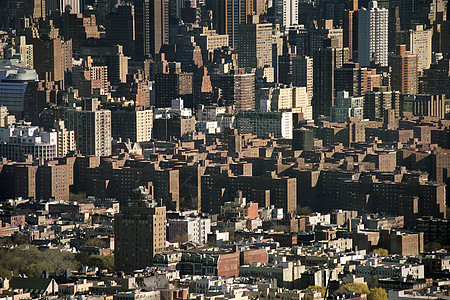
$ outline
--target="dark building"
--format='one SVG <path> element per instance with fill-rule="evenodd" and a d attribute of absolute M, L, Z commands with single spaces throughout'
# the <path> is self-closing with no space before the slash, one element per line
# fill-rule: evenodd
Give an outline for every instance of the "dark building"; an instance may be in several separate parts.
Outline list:
<path fill-rule="evenodd" d="M 142 58 L 155 57 L 160 51 L 161 46 L 169 43 L 169 0 L 137 0 L 134 2 L 135 6 L 135 17 L 136 49 L 135 56 Z"/>
<path fill-rule="evenodd" d="M 114 44 L 123 45 L 124 55 L 133 57 L 135 54 L 136 30 L 135 25 L 135 9 L 133 5 L 128 3 L 122 3 L 110 14 L 106 17 L 106 35 L 109 40 Z"/>
<path fill-rule="evenodd" d="M 236 111 L 244 111 L 255 110 L 255 74 L 253 73 L 246 74 L 243 69 L 239 69 L 231 71 L 231 74 L 223 75 L 222 74 L 220 82 L 222 90 L 222 100 L 225 106 L 229 106 L 234 105 Z"/>
<path fill-rule="evenodd" d="M 115 215 L 114 223 L 115 241 L 115 268 L 119 271 L 131 272 L 138 269 L 144 269 L 152 265 L 154 256 L 158 253 L 164 252 L 166 240 L 166 206 L 159 206 L 150 199 L 142 199 L 129 201 L 127 205 L 121 206 L 121 212 Z M 150 196 L 144 195 L 140 197 Z"/>
<path fill-rule="evenodd" d="M 301 150 L 310 151 L 314 149 L 314 133 L 313 129 L 301 128 L 297 129 L 294 129 L 293 132 L 293 142 L 292 140 L 294 150 Z"/>
<path fill-rule="evenodd" d="M 164 118 L 160 118 L 154 119 L 153 128 L 153 138 L 159 140 L 168 141 L 172 138 L 180 139 L 184 135 L 194 132 L 195 128 L 195 117 L 184 117 L 177 115 L 172 115 L 174 116 Z"/>

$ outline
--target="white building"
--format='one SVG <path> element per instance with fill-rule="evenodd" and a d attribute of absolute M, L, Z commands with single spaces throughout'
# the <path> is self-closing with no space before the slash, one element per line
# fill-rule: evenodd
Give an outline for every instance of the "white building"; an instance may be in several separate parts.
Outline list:
<path fill-rule="evenodd" d="M 195 125 L 196 126 L 196 130 L 197 132 L 201 132 L 207 134 L 211 134 L 220 133 L 220 129 L 218 126 L 218 122 L 216 121 L 197 121 Z"/>
<path fill-rule="evenodd" d="M 166 118 L 168 116 L 176 114 L 181 116 L 182 117 L 191 117 L 192 115 L 192 109 L 186 108 L 184 108 L 184 100 L 182 99 L 173 99 L 171 102 L 171 107 L 169 108 L 155 108 L 154 111 L 154 119 L 162 118 Z"/>
<path fill-rule="evenodd" d="M 405 279 L 410 276 L 415 279 L 424 279 L 424 265 L 413 264 L 409 264 L 390 262 L 378 262 L 378 258 L 369 258 L 365 265 L 356 265 L 356 276 L 366 278 L 374 275 L 378 276 L 382 278 L 401 278 Z"/>
<path fill-rule="evenodd" d="M 298 0 L 273 0 L 273 4 L 275 13 L 275 23 L 281 26 L 283 30 L 298 24 Z"/>
<path fill-rule="evenodd" d="M 75 134 L 73 130 L 67 130 L 66 128 L 63 120 L 59 120 L 55 125 L 55 130 L 57 134 L 58 148 L 57 155 L 58 157 L 62 157 L 66 156 L 69 152 L 75 152 L 76 150 Z"/>
<path fill-rule="evenodd" d="M 355 117 L 359 119 L 359 120 L 363 120 L 364 114 L 363 105 L 364 107 L 364 97 L 353 97 L 349 96 L 349 91 L 338 91 L 335 100 L 335 106 L 330 108 L 330 114 L 332 122 L 336 122 L 343 123 L 347 122 L 349 117 Z"/>
<path fill-rule="evenodd" d="M 169 219 L 167 223 L 168 223 L 168 240 L 171 242 L 193 242 L 199 244 L 205 244 L 207 241 L 207 237 L 210 232 L 211 234 L 211 220 L 206 218 L 201 218 L 197 217 L 195 218 L 187 217 L 183 219 Z"/>
<path fill-rule="evenodd" d="M 200 105 L 198 109 L 197 118 L 198 121 L 217 121 L 217 119 L 218 115 L 227 113 L 226 112 L 226 107 L 210 106 Z"/>
<path fill-rule="evenodd" d="M 236 123 L 235 128 L 238 129 L 241 134 L 251 133 L 262 137 L 268 134 L 272 134 L 276 138 L 283 138 L 292 139 L 293 133 L 293 116 L 292 112 L 262 112 L 249 111 L 245 112 L 239 112 L 236 116 Z"/>
<path fill-rule="evenodd" d="M 378 4 L 377 1 L 369 1 L 369 7 L 360 9 L 358 13 L 358 57 L 361 67 L 366 67 L 370 65 L 370 63 L 374 61 L 379 63 L 383 66 L 388 66 L 388 10 L 384 8 L 378 8 Z"/>
<path fill-rule="evenodd" d="M 0 128 L 0 157 L 5 157 L 10 160 L 19 161 L 23 161 L 27 155 L 33 155 L 33 159 L 40 159 L 51 160 L 57 156 L 57 132 L 41 132 L 37 126 L 19 125 L 8 125 L 10 126 Z"/>

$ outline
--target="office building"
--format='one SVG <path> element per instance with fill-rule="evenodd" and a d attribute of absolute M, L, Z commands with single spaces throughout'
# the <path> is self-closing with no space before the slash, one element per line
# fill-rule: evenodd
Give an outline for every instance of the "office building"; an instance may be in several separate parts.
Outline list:
<path fill-rule="evenodd" d="M 275 24 L 280 25 L 281 29 L 285 30 L 295 25 L 298 25 L 298 17 L 299 13 L 298 6 L 298 1 L 292 0 L 273 0 L 273 3 Z"/>
<path fill-rule="evenodd" d="M 116 85 L 120 83 L 125 83 L 127 78 L 128 70 L 128 61 L 130 58 L 125 56 L 123 50 L 123 46 L 119 45 L 115 45 L 113 48 L 113 53 L 107 57 L 108 77 L 109 80 L 112 85 Z"/>
<path fill-rule="evenodd" d="M 362 67 L 367 67 L 373 62 L 381 65 L 382 66 L 388 66 L 388 24 L 389 11 L 384 8 L 379 8 L 376 1 L 369 1 L 369 8 L 361 8 L 358 12 L 358 61 Z"/>
<path fill-rule="evenodd" d="M 253 14 L 253 0 L 214 0 L 213 3 L 214 7 L 213 12 L 213 17 L 214 27 L 220 35 L 227 34 L 229 38 L 229 47 L 235 48 L 237 44 L 238 34 L 238 24 L 246 24 L 247 16 Z"/>
<path fill-rule="evenodd" d="M 392 89 L 399 91 L 402 94 L 417 94 L 419 89 L 418 88 L 419 75 L 418 68 L 418 59 L 417 55 L 413 55 L 410 51 L 406 51 L 406 45 L 399 45 L 396 50 L 396 54 L 390 56 L 390 63 L 392 67 L 391 80 Z"/>
<path fill-rule="evenodd" d="M 33 45 L 31 44 L 27 44 L 26 41 L 26 37 L 24 36 L 17 36 L 14 40 L 14 46 L 8 47 L 10 48 L 5 49 L 5 55 L 4 55 L 6 59 L 18 59 L 23 63 L 24 63 L 26 68 L 33 69 L 33 58 L 34 60 L 33 51 Z"/>
<path fill-rule="evenodd" d="M 122 139 L 123 142 L 129 140 L 132 142 L 147 142 L 152 139 L 153 119 L 153 112 L 151 109 L 147 109 L 141 106 L 125 106 L 117 108 L 111 108 L 111 130 L 112 136 L 115 140 Z"/>
<path fill-rule="evenodd" d="M 301 87 L 305 87 L 308 95 L 308 99 L 311 103 L 313 96 L 313 85 L 314 87 L 313 79 L 314 81 L 313 72 L 313 58 L 311 57 L 298 55 L 293 59 L 292 70 L 292 82 L 293 86 Z"/>
<path fill-rule="evenodd" d="M 66 76 L 68 72 L 72 71 L 72 41 L 64 41 L 59 38 L 52 38 L 54 39 L 46 38 L 32 39 L 34 60 L 34 68 L 40 79 L 45 81 L 45 79 L 56 82 L 63 88 L 66 80 Z"/>
<path fill-rule="evenodd" d="M 14 115 L 10 115 L 7 107 L 1 104 L 0 105 L 0 127 L 6 127 L 6 126 L 14 124 L 16 119 Z"/>
<path fill-rule="evenodd" d="M 446 115 L 447 99 L 445 95 L 440 95 L 418 94 L 416 95 L 403 95 L 400 105 L 402 114 L 410 113 L 416 116 L 425 116 L 436 117 L 442 120 Z"/>
<path fill-rule="evenodd" d="M 374 121 L 378 119 L 382 119 L 384 110 L 389 109 L 394 109 L 397 117 L 399 115 L 399 111 L 400 93 L 397 91 L 392 91 L 384 87 L 382 88 L 376 88 L 372 91 L 366 92 L 364 98 L 364 118 Z"/>
<path fill-rule="evenodd" d="M 247 67 L 260 68 L 267 66 L 272 66 L 272 53 L 267 49 L 271 49 L 273 40 L 272 33 L 272 23 L 263 23 L 259 24 L 259 16 L 248 16 L 247 24 L 239 24 L 238 29 L 238 37 L 236 45 L 239 54 L 238 59 L 239 67 L 243 68 Z"/>
<path fill-rule="evenodd" d="M 138 58 L 146 58 L 151 57 L 155 58 L 155 54 L 159 53 L 162 45 L 169 43 L 169 0 L 134 0 L 135 16 L 136 52 L 135 53 Z"/>
<path fill-rule="evenodd" d="M 349 0 L 349 8 L 344 12 L 343 37 L 343 46 L 349 48 L 350 54 L 350 59 L 354 58 L 352 54 L 358 50 L 358 0 Z"/>
<path fill-rule="evenodd" d="M 425 29 L 423 25 L 417 25 L 414 29 L 410 29 L 408 33 L 409 33 L 409 50 L 413 55 L 417 55 L 418 59 L 418 70 L 422 73 L 424 69 L 429 69 L 431 65 L 432 61 L 432 47 L 433 29 Z"/>
<path fill-rule="evenodd" d="M 76 52 L 81 51 L 82 47 L 88 39 L 100 39 L 100 33 L 96 21 L 96 15 L 84 16 L 80 13 L 74 13 L 70 10 L 66 10 L 63 15 L 63 30 L 62 32 L 65 40 L 72 40 L 73 47 L 73 51 Z"/>
<path fill-rule="evenodd" d="M 120 213 L 116 214 L 114 220 L 115 246 L 114 261 L 115 259 L 115 268 L 119 271 L 131 272 L 138 269 L 144 269 L 153 265 L 153 259 L 156 254 L 164 251 L 166 240 L 166 206 L 157 206 L 156 202 L 152 201 L 151 196 L 145 194 L 139 197 L 143 199 L 130 200 L 127 205 L 121 206 Z"/>
<path fill-rule="evenodd" d="M 292 139 L 293 121 L 293 117 L 292 112 L 284 111 L 286 112 L 261 112 L 250 111 L 246 112 L 239 112 L 236 116 L 236 123 L 235 127 L 241 135 L 249 133 L 262 137 L 272 134 L 276 138 L 283 138 Z"/>
<path fill-rule="evenodd" d="M 362 120 L 364 116 L 364 97 L 356 97 L 350 96 L 348 91 L 338 91 L 335 100 L 335 106 L 331 107 L 330 110 L 331 121 L 334 122 L 343 123 L 348 121 L 348 118 L 353 117 Z"/>
<path fill-rule="evenodd" d="M 70 11 L 75 14 L 79 14 L 83 12 L 83 5 L 81 0 L 45 0 L 47 13 L 48 12 L 52 11 L 57 11 L 63 12 Z"/>
<path fill-rule="evenodd" d="M 312 104 L 314 120 L 321 115 L 328 116 L 330 112 L 330 107 L 334 105 L 335 83 L 335 68 L 341 67 L 344 63 L 348 62 L 349 52 L 348 48 L 337 49 L 328 47 L 315 51 L 314 55 L 313 72 L 313 90 L 314 88 Z"/>
<path fill-rule="evenodd" d="M 75 133 L 74 130 L 67 130 L 66 128 L 63 120 L 59 120 L 54 123 L 53 128 L 57 134 L 57 157 L 64 157 L 68 154 L 71 153 L 75 153 L 76 151 Z"/>
<path fill-rule="evenodd" d="M 84 109 L 79 108 L 66 110 L 64 118 L 67 129 L 75 131 L 75 138 L 78 150 L 84 155 L 107 156 L 111 155 L 111 145 L 112 141 L 111 132 L 111 111 L 98 108 L 98 99 L 86 99 L 84 102 Z"/>
<path fill-rule="evenodd" d="M 293 137 L 292 144 L 293 150 L 297 150 L 312 151 L 314 148 L 314 130 L 310 128 L 309 128 L 301 127 L 303 128 L 295 129 L 293 131 Z"/>
<path fill-rule="evenodd" d="M 306 91 L 306 87 L 279 87 L 274 89 L 271 93 L 271 111 L 282 111 L 289 110 L 295 113 L 301 113 L 304 120 L 312 120 L 312 107 Z"/>
<path fill-rule="evenodd" d="M 220 84 L 222 89 L 222 100 L 225 106 L 234 106 L 236 111 L 247 111 L 255 109 L 255 73 L 245 73 L 243 69 L 238 69 L 236 70 L 232 70 L 230 74 L 222 75 L 220 80 Z"/>
<path fill-rule="evenodd" d="M 121 3 L 109 14 L 106 17 L 106 36 L 112 43 L 123 46 L 124 55 L 131 57 L 135 55 L 136 30 L 135 11 L 134 5 L 127 3 Z"/>
<path fill-rule="evenodd" d="M 27 69 L 20 67 L 8 67 L 6 68 L 0 68 L 0 105 L 6 106 L 10 114 L 14 114 L 18 119 L 22 119 L 24 111 L 24 105 L 26 90 L 29 83 L 34 82 L 39 78 L 34 70 Z"/>

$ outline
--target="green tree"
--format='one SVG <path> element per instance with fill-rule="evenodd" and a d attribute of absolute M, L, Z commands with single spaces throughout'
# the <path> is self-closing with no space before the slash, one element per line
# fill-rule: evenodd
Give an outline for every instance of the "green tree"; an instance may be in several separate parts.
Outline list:
<path fill-rule="evenodd" d="M 300 215 L 311 215 L 312 213 L 312 209 L 308 206 L 303 206 L 305 207 L 299 206 L 297 208 L 297 214 Z"/>
<path fill-rule="evenodd" d="M 388 250 L 383 248 L 378 248 L 373 251 L 373 252 L 379 256 L 388 256 L 389 254 Z"/>
<path fill-rule="evenodd" d="M 424 248 L 425 252 L 428 252 L 437 250 L 442 249 L 442 245 L 438 242 L 433 242 L 425 244 Z"/>
<path fill-rule="evenodd" d="M 367 284 L 369 288 L 370 289 L 377 288 L 378 286 L 378 282 L 379 276 L 377 275 L 372 275 L 367 278 Z"/>
<path fill-rule="evenodd" d="M 322 286 L 309 286 L 307 289 L 307 290 L 316 291 L 321 293 L 322 297 L 325 297 L 326 289 L 326 287 Z"/>
<path fill-rule="evenodd" d="M 372 288 L 369 293 L 368 296 L 368 300 L 388 300 L 388 296 L 386 290 L 382 288 Z"/>
<path fill-rule="evenodd" d="M 339 294 L 343 294 L 347 292 L 345 291 L 351 291 L 361 295 L 362 294 L 369 294 L 369 289 L 366 284 L 358 283 L 350 283 L 343 285 L 334 293 Z"/>

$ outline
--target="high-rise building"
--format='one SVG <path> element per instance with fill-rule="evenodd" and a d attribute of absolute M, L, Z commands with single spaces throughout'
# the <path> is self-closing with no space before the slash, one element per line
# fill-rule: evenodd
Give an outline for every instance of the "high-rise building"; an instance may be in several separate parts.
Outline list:
<path fill-rule="evenodd" d="M 73 51 L 79 51 L 86 41 L 91 38 L 95 39 L 99 39 L 100 35 L 96 21 L 95 15 L 91 15 L 86 17 L 79 13 L 74 13 L 67 9 L 63 15 L 63 35 L 65 40 L 72 40 L 73 46 Z"/>
<path fill-rule="evenodd" d="M 423 25 L 416 25 L 415 29 L 411 29 L 408 31 L 409 41 L 409 50 L 413 55 L 417 55 L 418 59 L 418 69 L 421 73 L 424 69 L 429 69 L 431 65 L 432 59 L 432 47 L 433 29 L 425 29 Z"/>
<path fill-rule="evenodd" d="M 349 7 L 344 13 L 343 39 L 343 46 L 349 48 L 350 54 L 350 59 L 354 58 L 353 57 L 353 53 L 358 50 L 358 0 L 349 0 Z"/>
<path fill-rule="evenodd" d="M 298 25 L 298 17 L 299 13 L 298 8 L 298 1 L 294 0 L 274 0 L 273 5 L 275 17 L 275 24 L 280 25 L 282 29 L 286 29 L 294 25 Z"/>
<path fill-rule="evenodd" d="M 364 98 L 364 118 L 375 121 L 383 118 L 383 112 L 388 109 L 394 109 L 396 116 L 400 115 L 399 114 L 399 100 L 400 93 L 397 91 L 391 91 L 386 87 L 381 88 L 376 88 L 372 91 L 366 92 Z"/>
<path fill-rule="evenodd" d="M 127 205 L 121 206 L 121 212 L 115 215 L 114 225 L 115 237 L 115 266 L 117 270 L 129 272 L 139 269 L 143 269 L 153 265 L 153 259 L 155 255 L 164 251 L 166 240 L 166 206 L 157 206 L 156 202 L 152 201 L 150 195 L 142 195 L 143 199 L 135 200 L 130 200 Z"/>
<path fill-rule="evenodd" d="M 311 102 L 309 99 L 307 92 L 306 87 L 280 87 L 273 89 L 271 95 L 271 111 L 282 111 L 289 110 L 295 113 L 302 113 L 303 119 L 308 120 L 312 120 L 312 111 Z"/>
<path fill-rule="evenodd" d="M 193 83 L 194 73 L 186 73 L 181 71 L 181 63 L 179 62 L 169 63 L 168 72 L 164 71 L 156 74 L 155 83 L 155 106 L 160 108 L 165 107 L 171 107 L 171 101 L 181 96 L 188 104 L 189 102 L 189 107 L 192 107 Z"/>
<path fill-rule="evenodd" d="M 384 8 L 378 8 L 377 1 L 369 1 L 369 8 L 363 8 L 358 11 L 358 61 L 362 67 L 369 66 L 373 62 L 380 64 L 382 66 L 388 66 L 388 25 L 389 11 Z"/>
<path fill-rule="evenodd" d="M 72 41 L 62 41 L 59 37 L 52 39 L 33 39 L 32 43 L 33 47 L 34 67 L 38 75 L 41 80 L 48 80 L 58 82 L 61 88 L 64 87 L 66 76 L 72 69 Z"/>
<path fill-rule="evenodd" d="M 335 68 L 341 67 L 344 63 L 348 62 L 349 54 L 349 48 L 337 49 L 328 47 L 315 51 L 314 56 L 313 73 L 314 83 L 313 88 L 314 88 L 312 104 L 313 110 L 313 116 L 315 120 L 321 115 L 328 116 L 330 112 L 330 107 L 334 106 Z"/>
<path fill-rule="evenodd" d="M 335 91 L 348 91 L 351 96 L 363 96 L 365 92 L 373 90 L 374 87 L 380 87 L 382 83 L 382 75 L 376 73 L 376 69 L 361 68 L 358 63 L 348 63 L 339 68 L 335 68 Z"/>
<path fill-rule="evenodd" d="M 298 56 L 293 59 L 292 70 L 292 85 L 300 87 L 305 87 L 308 94 L 308 98 L 311 103 L 313 96 L 313 58 L 306 56 Z"/>
<path fill-rule="evenodd" d="M 364 99 L 363 97 L 353 97 L 349 95 L 349 92 L 345 91 L 338 91 L 335 100 L 335 106 L 331 107 L 330 115 L 333 122 L 337 122 L 342 123 L 347 122 L 348 118 L 353 117 L 362 120 L 364 115 L 363 113 Z"/>
<path fill-rule="evenodd" d="M 253 12 L 253 0 L 214 0 L 214 10 L 213 15 L 214 27 L 220 35 L 227 34 L 229 37 L 229 47 L 235 48 L 237 42 L 238 30 L 238 24 L 246 24 L 247 15 L 251 15 Z"/>
<path fill-rule="evenodd" d="M 9 114 L 8 109 L 7 107 L 0 104 L 0 127 L 5 127 L 9 125 L 11 125 L 15 123 L 15 116 Z"/>
<path fill-rule="evenodd" d="M 54 127 L 55 131 L 57 134 L 57 157 L 64 157 L 69 153 L 73 153 L 76 151 L 75 134 L 74 130 L 67 130 L 66 128 L 63 120 L 57 120 L 59 121 L 55 121 Z"/>
<path fill-rule="evenodd" d="M 130 106 L 126 107 L 122 107 L 115 109 L 111 107 L 111 128 L 112 136 L 116 141 L 120 138 L 124 141 L 129 140 L 132 142 L 147 142 L 152 139 L 153 119 L 153 111 L 150 109 L 146 109 L 141 106 Z"/>
<path fill-rule="evenodd" d="M 60 12 L 64 12 L 69 10 L 76 14 L 79 14 L 83 12 L 83 9 L 82 0 L 45 0 L 46 4 L 46 8 L 47 12 L 59 10 Z"/>
<path fill-rule="evenodd" d="M 75 138 L 78 150 L 84 155 L 107 156 L 111 155 L 112 138 L 111 135 L 111 111 L 108 110 L 98 109 L 98 99 L 86 99 L 84 103 L 84 109 L 82 110 L 78 108 L 65 111 L 65 123 L 68 130 L 74 130 L 75 134 Z"/>
<path fill-rule="evenodd" d="M 406 51 L 406 45 L 399 45 L 395 55 L 391 55 L 390 60 L 392 68 L 391 79 L 391 84 L 393 89 L 398 91 L 402 94 L 418 94 L 418 59 L 417 55 L 413 55 L 410 51 Z"/>
<path fill-rule="evenodd" d="M 234 105 L 236 111 L 246 111 L 255 109 L 255 73 L 245 73 L 243 69 L 237 69 L 239 70 L 234 70 L 229 74 L 221 76 L 222 100 L 226 106 L 230 106 Z"/>
<path fill-rule="evenodd" d="M 125 83 L 127 79 L 128 69 L 128 61 L 130 58 L 125 56 L 123 50 L 123 46 L 119 45 L 114 45 L 114 49 L 112 54 L 108 56 L 107 60 L 108 74 L 108 78 L 112 85 L 113 84 Z"/>
<path fill-rule="evenodd" d="M 239 24 L 238 29 L 237 49 L 239 54 L 238 59 L 239 67 L 245 67 L 260 68 L 266 66 L 272 66 L 272 53 L 267 49 L 271 49 L 273 40 L 272 33 L 272 23 L 259 23 L 259 16 L 249 16 L 247 24 Z"/>
<path fill-rule="evenodd" d="M 314 149 L 314 133 L 313 129 L 302 127 L 301 128 L 293 130 L 293 142 L 292 140 L 293 145 L 292 145 L 294 150 L 299 150 L 310 151 Z"/>
<path fill-rule="evenodd" d="M 113 10 L 111 14 L 107 15 L 106 20 L 106 35 L 108 39 L 112 41 L 112 43 L 117 44 L 123 45 L 123 51 L 126 56 L 134 57 L 135 53 L 136 31 L 135 24 L 135 9 L 133 5 L 129 3 L 122 3 Z"/>
<path fill-rule="evenodd" d="M 46 9 L 45 9 L 47 1 L 43 0 L 3 0 L 0 7 L 0 23 L 1 25 L 3 22 L 4 28 L 20 28 L 23 17 L 34 19 L 45 18 L 46 14 Z"/>
<path fill-rule="evenodd" d="M 142 58 L 153 57 L 160 52 L 161 46 L 169 43 L 169 0 L 134 0 L 135 10 L 136 48 L 136 56 Z"/>

